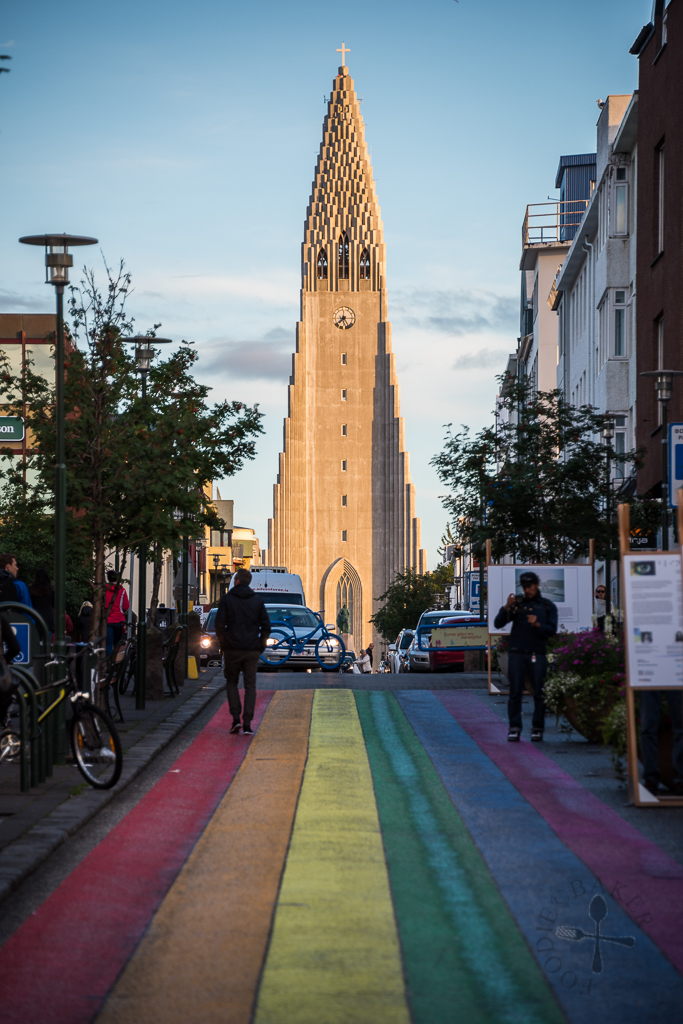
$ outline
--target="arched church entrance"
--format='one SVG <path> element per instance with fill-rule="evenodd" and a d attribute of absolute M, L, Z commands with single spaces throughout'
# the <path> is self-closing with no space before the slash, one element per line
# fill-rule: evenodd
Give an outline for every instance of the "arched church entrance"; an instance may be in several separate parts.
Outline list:
<path fill-rule="evenodd" d="M 339 558 L 329 566 L 323 577 L 321 584 L 321 604 L 324 611 L 324 621 L 328 623 L 334 622 L 337 630 L 341 634 L 345 644 L 358 655 L 364 644 L 365 625 L 363 618 L 363 588 L 360 576 L 354 566 L 347 559 Z M 347 627 L 343 629 L 338 626 L 338 622 Z"/>

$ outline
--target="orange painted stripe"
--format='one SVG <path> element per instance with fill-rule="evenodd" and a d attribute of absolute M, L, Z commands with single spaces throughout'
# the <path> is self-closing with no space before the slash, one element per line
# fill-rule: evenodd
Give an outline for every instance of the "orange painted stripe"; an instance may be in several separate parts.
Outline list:
<path fill-rule="evenodd" d="M 242 766 L 99 1015 L 100 1024 L 220 1024 L 248 1024 L 251 1017 L 306 761 L 313 691 L 282 691 L 275 693 Z"/>

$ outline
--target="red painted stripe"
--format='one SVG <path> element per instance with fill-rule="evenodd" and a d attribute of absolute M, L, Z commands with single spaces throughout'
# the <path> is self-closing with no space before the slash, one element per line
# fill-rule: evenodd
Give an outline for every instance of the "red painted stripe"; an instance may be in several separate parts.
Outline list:
<path fill-rule="evenodd" d="M 531 743 L 511 744 L 507 743 L 507 725 L 479 699 L 471 695 L 441 691 L 434 694 L 482 750 L 504 773 L 519 791 L 542 816 L 566 846 L 576 854 L 601 881 L 623 908 L 654 941 L 679 971 L 683 971 L 683 931 L 681 927 L 681 909 L 683 905 L 683 867 L 602 802 Z M 656 813 L 645 808 L 641 814 Z"/>
<path fill-rule="evenodd" d="M 14 934 L 0 951 L 0 1016 L 4 1024 L 87 1024 L 97 1015 L 108 992 L 122 970 L 243 761 L 249 747 L 250 736 L 229 736 L 231 717 L 226 703 L 161 779 Z M 258 725 L 272 696 L 272 690 L 258 692 L 254 725 Z"/>

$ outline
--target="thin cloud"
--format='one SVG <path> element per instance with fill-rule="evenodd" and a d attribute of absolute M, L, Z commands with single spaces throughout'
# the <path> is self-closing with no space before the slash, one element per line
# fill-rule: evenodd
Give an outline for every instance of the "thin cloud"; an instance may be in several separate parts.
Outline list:
<path fill-rule="evenodd" d="M 10 313 L 19 311 L 36 312 L 54 312 L 54 302 L 48 298 L 24 295 L 5 289 L 0 289 L 0 307 L 3 313 Z"/>
<path fill-rule="evenodd" d="M 510 352 L 504 349 L 497 350 L 484 348 L 475 353 L 463 355 L 458 358 L 453 365 L 453 369 L 458 370 L 485 369 L 500 366 L 502 370 Z"/>
<path fill-rule="evenodd" d="M 461 336 L 477 333 L 508 331 L 516 330 L 518 318 L 518 301 L 512 297 L 499 295 L 489 292 L 452 289 L 448 290 L 424 290 L 412 289 L 399 294 L 398 300 L 393 303 L 393 310 L 407 325 L 453 336 Z"/>
<path fill-rule="evenodd" d="M 276 328 L 268 332 L 261 340 L 241 341 L 225 338 L 216 338 L 201 346 L 197 369 L 200 374 L 210 373 L 214 376 L 224 376 L 232 379 L 251 380 L 278 380 L 286 383 L 291 373 L 292 357 L 295 342 L 292 333 L 280 328 Z"/>

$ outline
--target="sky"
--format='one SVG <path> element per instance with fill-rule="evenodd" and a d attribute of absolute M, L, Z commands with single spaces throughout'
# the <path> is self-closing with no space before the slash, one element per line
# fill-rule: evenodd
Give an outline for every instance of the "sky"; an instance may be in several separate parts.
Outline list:
<path fill-rule="evenodd" d="M 5 0 L 0 17 L 0 53 L 12 56 L 0 78 L 0 312 L 53 311 L 54 296 L 44 281 L 41 250 L 17 244 L 19 235 L 57 231 L 96 236 L 100 246 L 77 253 L 72 281 L 85 261 L 99 272 L 123 259 L 134 280 L 128 309 L 140 334 L 161 321 L 160 336 L 197 343 L 197 378 L 212 387 L 212 398 L 258 403 L 265 417 L 256 459 L 220 487 L 222 498 L 235 498 L 235 523 L 255 528 L 265 548 L 299 304 L 302 232 L 326 108 L 343 41 L 350 50 L 346 60 L 360 98 L 384 225 L 389 311 L 422 538 L 431 568 L 448 519 L 439 499 L 444 490 L 429 462 L 441 449 L 447 423 L 478 430 L 490 422 L 497 381 L 518 336 L 521 232 L 526 205 L 559 197 L 554 182 L 560 154 L 595 152 L 596 99 L 637 88 L 637 60 L 627 52 L 643 24 L 650 20 L 652 0 L 577 0 L 559 9 L 542 0 L 361 0 L 245 4 L 229 0 L 118 0 L 115 5 L 82 0 Z"/>

